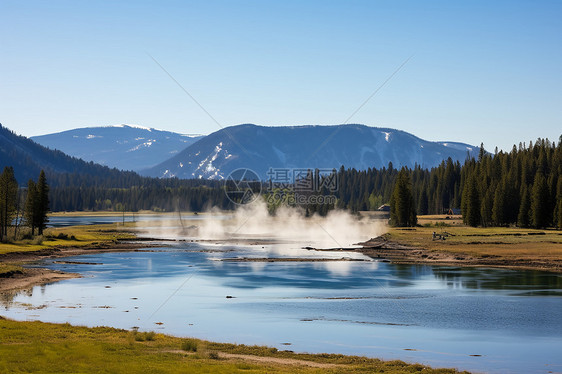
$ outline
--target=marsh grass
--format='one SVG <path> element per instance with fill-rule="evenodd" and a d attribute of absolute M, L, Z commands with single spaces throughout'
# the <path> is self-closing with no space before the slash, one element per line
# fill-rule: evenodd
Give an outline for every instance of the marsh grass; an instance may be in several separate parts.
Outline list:
<path fill-rule="evenodd" d="M 371 373 L 375 372 L 396 373 L 457 373 L 452 369 L 433 369 L 417 364 L 409 364 L 399 361 L 384 361 L 354 356 L 297 354 L 286 351 L 277 351 L 267 347 L 214 343 L 193 339 L 178 338 L 152 332 L 153 339 L 146 339 L 149 333 L 102 327 L 91 328 L 72 326 L 68 324 L 54 324 L 38 322 L 17 322 L 0 318 L 0 372 L 68 373 L 83 372 L 116 373 L 147 372 L 170 373 L 296 373 Z M 330 364 L 335 365 L 324 368 L 314 368 L 305 366 L 268 361 L 259 362 L 240 358 L 222 358 L 220 352 L 265 357 L 284 358 Z M 189 340 L 189 347 L 198 346 L 197 353 L 183 349 Z M 144 341 L 137 341 L 135 336 L 144 336 Z M 204 347 L 204 353 L 199 347 Z"/>
<path fill-rule="evenodd" d="M 0 243 L 0 254 L 4 254 L 12 252 L 26 252 L 39 251 L 44 249 L 68 247 L 90 247 L 113 243 L 119 240 L 134 239 L 135 235 L 130 230 L 131 224 L 124 227 L 120 224 L 115 223 L 111 224 L 89 225 L 45 229 L 43 236 L 31 237 L 29 230 L 24 228 L 20 230 L 17 240 L 12 240 L 6 243 Z M 13 235 L 9 233 L 8 237 L 12 239 Z"/>
<path fill-rule="evenodd" d="M 442 251 L 454 253 L 466 253 L 477 257 L 484 256 L 499 256 L 511 259 L 517 258 L 552 259 L 562 259 L 562 230 L 541 230 L 512 227 L 468 227 L 457 221 L 440 219 L 441 216 L 420 216 L 419 221 L 422 226 L 408 229 L 390 228 L 388 235 L 389 239 L 413 246 L 420 247 L 425 249 Z M 432 234 L 435 230 L 437 234 L 446 235 L 445 240 L 432 240 Z"/>

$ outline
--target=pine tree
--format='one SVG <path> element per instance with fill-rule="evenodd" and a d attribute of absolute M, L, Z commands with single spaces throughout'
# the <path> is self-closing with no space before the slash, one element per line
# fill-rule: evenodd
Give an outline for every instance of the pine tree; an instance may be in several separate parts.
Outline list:
<path fill-rule="evenodd" d="M 468 181 L 466 193 L 466 215 L 463 211 L 463 221 L 470 226 L 475 227 L 479 225 L 481 221 L 480 206 L 480 198 L 479 194 L 477 181 L 475 176 L 471 175 Z"/>
<path fill-rule="evenodd" d="M 529 191 L 526 185 L 523 188 L 520 207 L 518 214 L 518 225 L 521 227 L 529 227 L 530 223 L 530 215 L 531 204 Z"/>
<path fill-rule="evenodd" d="M 34 220 L 36 210 L 37 202 L 37 188 L 35 183 L 31 178 L 28 182 L 27 191 L 27 195 L 25 204 L 24 217 L 27 225 L 31 228 L 32 232 L 32 236 L 35 235 L 35 218 Z"/>
<path fill-rule="evenodd" d="M 35 234 L 36 227 L 39 235 L 42 235 L 48 221 L 47 215 L 49 210 L 49 188 L 43 169 L 40 173 L 39 178 L 37 183 L 35 183 L 30 179 L 28 183 L 28 188 L 24 216 L 25 214 L 26 223 L 32 228 L 32 235 Z"/>
<path fill-rule="evenodd" d="M 495 202 L 494 195 L 494 189 L 490 187 L 485 193 L 481 203 L 480 213 L 481 217 L 481 222 L 484 227 L 491 225 L 493 220 L 493 207 Z"/>
<path fill-rule="evenodd" d="M 427 191 L 425 187 L 421 189 L 421 191 L 419 199 L 419 211 L 420 215 L 424 215 L 428 214 L 428 200 Z"/>
<path fill-rule="evenodd" d="M 548 226 L 549 208 L 549 193 L 546 179 L 540 170 L 536 173 L 531 195 L 531 223 L 534 228 L 544 228 Z"/>
<path fill-rule="evenodd" d="M 5 167 L 0 177 L 0 240 L 7 238 L 8 228 L 11 224 L 15 214 L 16 208 L 18 185 L 14 175 L 14 171 L 12 167 Z"/>
<path fill-rule="evenodd" d="M 505 191 L 503 183 L 499 183 L 495 191 L 494 196 L 492 212 L 492 218 L 494 225 L 499 226 L 503 225 L 505 222 Z"/>
<path fill-rule="evenodd" d="M 557 201 L 555 211 L 555 216 L 556 226 L 560 229 L 562 229 L 562 177 L 559 177 L 557 185 L 557 189 L 556 200 Z M 561 137 L 561 143 L 562 141 L 562 135 Z"/>
<path fill-rule="evenodd" d="M 410 176 L 406 168 L 402 168 L 398 174 L 392 196 L 390 202 L 390 206 L 391 224 L 395 226 L 406 227 L 415 226 L 417 222 L 417 217 L 414 199 L 413 197 Z"/>

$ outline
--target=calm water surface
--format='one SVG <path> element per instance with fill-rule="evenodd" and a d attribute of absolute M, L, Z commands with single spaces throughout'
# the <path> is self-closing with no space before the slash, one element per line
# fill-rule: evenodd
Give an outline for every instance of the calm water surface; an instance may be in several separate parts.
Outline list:
<path fill-rule="evenodd" d="M 122 328 L 138 327 L 181 336 L 190 336 L 217 341 L 266 345 L 297 351 L 353 354 L 426 363 L 435 366 L 455 367 L 480 372 L 562 372 L 562 276 L 551 273 L 495 269 L 412 266 L 370 261 L 303 262 L 295 263 L 271 262 L 225 262 L 220 259 L 238 257 L 293 257 L 298 256 L 368 259 L 359 254 L 342 252 L 330 253 L 303 250 L 296 244 L 258 245 L 223 245 L 181 242 L 173 246 L 132 253 L 111 253 L 65 258 L 64 261 L 79 261 L 91 264 L 63 264 L 48 260 L 38 265 L 55 269 L 80 273 L 83 277 L 34 288 L 3 302 L 0 314 L 17 320 L 37 320 L 88 325 L 107 325 Z"/>

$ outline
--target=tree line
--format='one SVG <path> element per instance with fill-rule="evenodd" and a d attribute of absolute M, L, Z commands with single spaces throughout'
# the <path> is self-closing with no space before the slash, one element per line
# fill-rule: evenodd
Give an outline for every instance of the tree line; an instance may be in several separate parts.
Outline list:
<path fill-rule="evenodd" d="M 339 188 L 336 194 L 338 198 L 337 207 L 353 211 L 374 210 L 384 202 L 394 203 L 398 194 L 414 208 L 417 214 L 437 214 L 462 212 L 464 222 L 471 226 L 500 226 L 517 225 L 521 227 L 541 228 L 555 226 L 562 229 L 562 135 L 557 144 L 546 139 L 540 139 L 527 145 L 523 143 L 513 147 L 510 152 L 497 151 L 493 154 L 487 153 L 482 145 L 477 159 L 469 156 L 463 165 L 450 159 L 444 161 L 437 167 L 426 169 L 417 166 L 412 169 L 404 168 L 400 171 L 394 169 L 391 163 L 386 168 L 361 171 L 341 168 L 338 173 Z M 406 198 L 407 189 L 411 197 Z M 408 175 L 408 181 L 403 179 Z"/>
<path fill-rule="evenodd" d="M 522 227 L 535 227 L 562 226 L 562 136 L 557 145 L 545 139 L 538 139 L 535 143 L 521 144 L 508 152 L 487 153 L 481 145 L 478 158 L 468 157 L 464 164 L 449 158 L 436 167 L 429 169 L 419 166 L 398 170 L 391 164 L 380 169 L 370 168 L 366 170 L 346 169 L 342 166 L 335 174 L 338 187 L 333 191 L 324 188 L 317 193 L 336 196 L 336 204 L 305 204 L 306 213 L 326 215 L 330 209 L 346 209 L 352 211 L 376 210 L 384 204 L 394 203 L 393 197 L 399 180 L 400 192 L 395 193 L 405 197 L 405 190 L 410 190 L 411 198 L 406 205 L 418 214 L 462 213 L 466 224 L 474 226 L 495 226 L 518 225 Z M 115 183 L 102 179 L 92 181 L 90 176 L 70 175 L 58 175 L 57 186 L 51 192 L 52 210 L 119 210 L 123 208 L 134 211 L 142 209 L 172 211 L 176 209 L 198 211 L 215 206 L 222 209 L 234 209 L 234 204 L 225 196 L 223 183 L 217 181 L 186 180 L 172 179 L 163 180 L 128 175 L 129 181 L 118 180 L 122 186 L 114 187 Z"/>
<path fill-rule="evenodd" d="M 5 167 L 3 171 L 0 175 L 0 241 L 6 241 L 8 238 L 8 228 L 14 227 L 13 237 L 17 238 L 19 229 L 22 223 L 31 228 L 31 235 L 35 235 L 35 229 L 41 236 L 48 220 L 47 215 L 49 208 L 49 189 L 44 170 L 41 171 L 37 183 L 30 179 L 26 189 L 20 189 L 15 176 L 13 167 Z"/>
<path fill-rule="evenodd" d="M 380 169 L 370 168 L 366 170 L 347 169 L 343 167 L 327 176 L 319 176 L 317 171 L 310 171 L 308 178 L 336 178 L 337 188 L 323 188 L 315 193 L 335 196 L 335 204 L 307 204 L 303 207 L 308 215 L 317 214 L 325 215 L 332 209 L 346 209 L 351 211 L 376 210 L 384 204 L 390 204 L 394 223 L 402 225 L 414 225 L 414 214 L 424 214 L 462 213 L 465 223 L 472 226 L 501 226 L 514 225 L 539 228 L 553 226 L 562 227 L 562 135 L 557 144 L 546 139 L 514 146 L 510 152 L 497 151 L 493 154 L 486 152 L 482 144 L 477 158 L 468 156 L 464 164 L 447 158 L 439 166 L 429 169 L 421 167 L 395 169 L 392 164 Z M 197 212 L 213 207 L 228 210 L 235 207 L 225 192 L 225 185 L 219 181 L 145 178 L 133 173 L 115 173 L 109 174 L 47 173 L 51 186 L 48 197 L 52 211 L 141 210 L 165 211 L 188 210 Z M 13 195 L 13 188 L 8 187 L 4 190 Z M 3 208 L 2 217 L 6 217 L 6 208 Z M 262 191 L 268 191 L 265 183 Z M 33 222 L 28 216 L 25 222 Z"/>

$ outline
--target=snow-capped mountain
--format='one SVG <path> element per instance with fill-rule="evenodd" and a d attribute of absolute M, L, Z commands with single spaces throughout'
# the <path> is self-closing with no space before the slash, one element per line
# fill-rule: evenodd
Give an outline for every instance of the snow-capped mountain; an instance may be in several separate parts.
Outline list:
<path fill-rule="evenodd" d="M 186 135 L 134 125 L 118 125 L 116 126 L 79 128 L 67 131 L 32 137 L 35 142 L 52 149 L 56 149 L 75 157 L 124 170 L 139 170 L 149 168 L 166 160 L 178 153 L 202 137 L 197 135 Z"/>
<path fill-rule="evenodd" d="M 392 161 L 394 167 L 407 166 L 412 167 L 416 164 L 426 167 L 435 166 L 450 157 L 454 160 L 464 161 L 469 153 L 474 156 L 478 154 L 478 148 L 467 144 L 450 142 L 434 142 L 426 141 L 404 131 L 359 125 L 267 127 L 245 124 L 226 128 L 211 134 L 196 142 L 168 160 L 154 167 L 140 172 L 148 176 L 165 177 L 219 179 L 226 178 L 230 172 L 239 168 L 249 168 L 265 180 L 270 170 L 287 168 L 326 169 L 338 168 L 342 165 L 358 169 L 381 168 Z"/>

